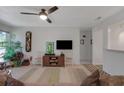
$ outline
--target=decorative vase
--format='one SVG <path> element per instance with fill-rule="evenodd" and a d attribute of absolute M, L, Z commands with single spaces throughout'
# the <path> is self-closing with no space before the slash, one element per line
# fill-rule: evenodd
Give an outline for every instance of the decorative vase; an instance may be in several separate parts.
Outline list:
<path fill-rule="evenodd" d="M 61 52 L 60 56 L 64 56 L 64 54 L 65 53 Z"/>

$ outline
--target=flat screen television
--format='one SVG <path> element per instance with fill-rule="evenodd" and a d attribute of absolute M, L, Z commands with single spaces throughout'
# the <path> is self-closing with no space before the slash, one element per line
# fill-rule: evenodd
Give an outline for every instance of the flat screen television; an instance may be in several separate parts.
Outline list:
<path fill-rule="evenodd" d="M 65 50 L 71 50 L 72 48 L 72 40 L 57 40 L 56 43 L 56 49 Z"/>

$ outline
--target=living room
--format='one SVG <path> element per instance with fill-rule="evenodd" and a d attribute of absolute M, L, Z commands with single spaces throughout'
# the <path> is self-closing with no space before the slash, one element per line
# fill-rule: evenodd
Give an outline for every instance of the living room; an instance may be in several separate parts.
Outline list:
<path fill-rule="evenodd" d="M 26 13 L 37 13 L 42 12 L 41 8 L 42 9 L 50 10 L 53 6 L 0 6 L 0 13 L 1 23 L 0 28 L 2 32 L 9 32 L 11 38 L 9 39 L 15 42 L 21 42 L 22 51 L 26 58 L 30 59 L 31 56 L 30 66 L 23 66 L 10 68 L 12 72 L 12 76 L 27 83 L 33 83 L 34 86 L 38 82 L 43 82 L 39 85 L 45 86 L 43 85 L 65 85 L 69 86 L 73 85 L 77 86 L 82 85 L 87 85 L 86 80 L 85 83 L 80 79 L 85 80 L 82 73 L 86 71 L 85 76 L 91 74 L 91 70 L 95 69 L 96 64 L 99 68 L 102 64 L 103 71 L 113 76 L 114 75 L 124 76 L 123 67 L 123 61 L 124 59 L 122 49 L 123 51 L 123 42 L 118 46 L 114 46 L 113 42 L 118 43 L 118 41 L 112 41 L 114 37 L 112 37 L 111 32 L 109 38 L 108 31 L 108 26 L 112 31 L 114 25 L 117 23 L 117 30 L 121 23 L 122 28 L 123 24 L 124 7 L 114 6 L 109 7 L 105 6 L 67 6 L 54 6 L 57 7 L 56 11 L 48 16 L 53 23 L 49 23 L 49 21 L 40 19 L 39 15 L 26 15 Z M 46 54 L 51 57 L 51 56 L 57 56 L 62 54 L 63 52 L 65 59 L 64 63 L 64 67 L 58 67 L 52 67 L 48 66 L 48 68 L 43 66 L 44 61 L 42 57 Z M 68 41 L 72 41 L 71 49 L 57 49 L 57 41 L 59 40 Z M 85 33 L 81 34 L 84 31 L 91 31 L 92 35 L 88 43 L 91 47 L 87 48 L 81 47 L 86 45 L 87 36 Z M 26 51 L 27 46 L 26 37 L 27 32 L 31 33 L 30 41 L 31 40 L 29 48 L 30 51 Z M 53 53 L 47 54 L 47 46 L 47 42 L 53 43 L 53 48 L 52 46 Z M 121 83 L 117 81 L 115 85 L 124 85 L 121 78 Z M 85 59 L 89 54 L 93 56 L 88 57 L 91 62 L 87 62 L 87 59 Z M 83 54 L 86 56 L 81 56 L 82 50 L 87 50 Z M 90 48 L 92 48 L 88 55 L 87 53 Z M 113 85 L 108 83 L 109 81 L 107 81 L 107 85 Z M 66 65 L 69 59 L 69 65 Z M 110 80 L 110 81 L 114 85 L 114 82 Z M 36 77 L 37 72 L 39 75 Z M 40 63 L 38 60 L 36 59 L 40 59 Z M 90 73 L 87 69 L 90 69 Z M 119 48 L 121 50 L 116 50 Z M 83 61 L 81 64 L 81 59 Z M 64 74 L 66 76 L 61 76 Z M 45 73 L 47 70 L 47 74 Z M 114 79 L 115 81 L 118 79 Z M 94 65 L 91 67 L 89 66 Z M 38 65 L 38 70 L 37 68 Z M 119 78 L 120 81 L 120 77 Z"/>

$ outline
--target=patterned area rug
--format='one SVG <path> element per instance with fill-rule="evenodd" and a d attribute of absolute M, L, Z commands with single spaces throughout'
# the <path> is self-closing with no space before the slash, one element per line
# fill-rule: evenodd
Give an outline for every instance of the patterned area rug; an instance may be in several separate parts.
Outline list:
<path fill-rule="evenodd" d="M 96 66 L 90 65 L 70 65 L 72 66 L 64 67 L 48 67 L 36 66 L 32 66 L 22 67 L 14 68 L 10 69 L 12 70 L 12 76 L 17 79 L 25 83 L 39 84 L 40 86 L 40 84 L 51 85 L 57 85 L 62 84 L 66 83 L 64 84 L 69 84 L 80 85 L 83 80 L 88 76 L 94 72 L 92 71 L 95 71 L 97 69 Z"/>

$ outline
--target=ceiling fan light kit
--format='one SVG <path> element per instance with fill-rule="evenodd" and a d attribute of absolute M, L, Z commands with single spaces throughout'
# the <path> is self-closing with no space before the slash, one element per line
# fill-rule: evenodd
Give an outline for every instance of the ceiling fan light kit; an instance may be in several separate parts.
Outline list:
<path fill-rule="evenodd" d="M 47 16 L 43 14 L 41 16 L 40 14 L 40 18 L 43 20 L 46 20 L 47 18 Z"/>
<path fill-rule="evenodd" d="M 39 16 L 42 20 L 46 20 L 48 23 L 52 23 L 52 22 L 48 17 L 48 15 L 56 11 L 58 8 L 59 7 L 55 6 L 51 8 L 47 11 L 45 9 L 41 9 L 41 12 L 37 13 L 30 13 L 24 12 L 20 12 L 20 14 L 33 15 L 39 15 Z"/>

